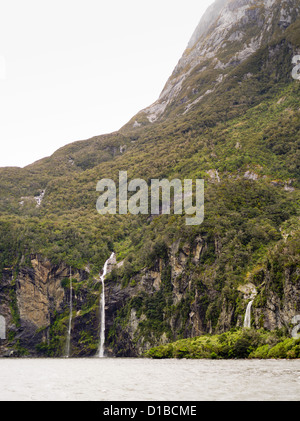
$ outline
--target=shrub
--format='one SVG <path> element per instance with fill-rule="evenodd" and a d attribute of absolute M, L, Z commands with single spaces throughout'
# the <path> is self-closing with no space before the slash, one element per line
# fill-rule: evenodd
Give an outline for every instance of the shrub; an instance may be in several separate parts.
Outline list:
<path fill-rule="evenodd" d="M 293 339 L 287 339 L 284 341 L 279 343 L 272 348 L 270 350 L 268 354 L 268 358 L 277 359 L 282 359 L 287 358 L 287 353 L 292 349 L 295 342 Z"/>
<path fill-rule="evenodd" d="M 255 350 L 250 353 L 249 358 L 258 359 L 266 359 L 268 358 L 268 354 L 270 349 L 269 345 L 262 345 Z"/>

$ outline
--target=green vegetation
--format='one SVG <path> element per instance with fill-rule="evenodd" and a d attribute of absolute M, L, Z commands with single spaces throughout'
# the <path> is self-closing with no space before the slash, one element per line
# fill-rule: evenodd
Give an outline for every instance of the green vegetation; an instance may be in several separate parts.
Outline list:
<path fill-rule="evenodd" d="M 289 359 L 300 358 L 300 339 L 296 339 L 284 338 L 281 332 L 269 332 L 262 330 L 252 330 L 248 329 L 236 330 L 232 329 L 231 331 L 218 335 L 206 335 L 199 337 L 176 341 L 178 342 L 158 346 L 145 352 L 145 357 L 157 359 L 175 358 L 200 359 L 274 359 L 280 359 L 278 358 Z"/>

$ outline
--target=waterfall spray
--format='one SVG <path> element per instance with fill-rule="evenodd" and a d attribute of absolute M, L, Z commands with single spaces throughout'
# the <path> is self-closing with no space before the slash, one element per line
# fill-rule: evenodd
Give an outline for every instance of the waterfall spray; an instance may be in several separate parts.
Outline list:
<path fill-rule="evenodd" d="M 66 348 L 66 358 L 69 358 L 70 354 L 70 347 L 71 335 L 72 325 L 73 307 L 73 301 L 72 286 L 71 267 L 70 268 L 70 301 L 69 308 L 70 306 L 69 317 L 69 321 L 67 337 Z"/>
<path fill-rule="evenodd" d="M 252 309 L 253 300 L 249 302 L 247 307 L 244 321 L 244 328 L 251 328 L 251 307 Z"/>
<path fill-rule="evenodd" d="M 102 276 L 101 274 L 100 278 L 102 285 L 102 291 L 100 299 L 100 313 L 101 317 L 100 332 L 100 343 L 99 354 L 99 358 L 103 358 L 104 357 L 104 353 L 105 347 L 104 349 L 105 339 L 105 282 L 105 278 L 107 274 L 107 270 L 109 261 L 113 258 L 115 254 L 113 252 L 112 254 L 108 260 L 106 261 L 104 266 Z"/>

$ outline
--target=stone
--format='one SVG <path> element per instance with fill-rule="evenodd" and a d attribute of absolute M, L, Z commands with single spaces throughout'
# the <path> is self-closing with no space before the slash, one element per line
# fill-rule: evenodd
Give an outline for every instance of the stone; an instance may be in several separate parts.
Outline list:
<path fill-rule="evenodd" d="M 278 14 L 278 7 L 274 4 L 276 0 L 268 0 L 257 4 L 257 0 L 216 0 L 205 12 L 191 38 L 184 53 L 166 84 L 158 100 L 142 111 L 147 117 L 151 124 L 162 118 L 168 111 L 168 107 L 173 107 L 176 102 L 180 107 L 183 98 L 186 105 L 182 112 L 183 116 L 207 96 L 215 87 L 213 83 L 205 93 L 198 90 L 198 98 L 188 96 L 187 79 L 195 72 L 199 75 L 212 65 L 219 73 L 216 77 L 217 82 L 221 83 L 226 78 L 228 71 L 246 60 L 261 47 L 265 40 L 273 37 L 273 27 L 287 28 L 293 20 L 289 12 L 282 7 Z M 220 51 L 226 51 L 230 51 L 223 64 L 218 57 Z M 252 37 L 254 25 L 258 29 Z M 252 76 L 249 72 L 246 78 Z"/>

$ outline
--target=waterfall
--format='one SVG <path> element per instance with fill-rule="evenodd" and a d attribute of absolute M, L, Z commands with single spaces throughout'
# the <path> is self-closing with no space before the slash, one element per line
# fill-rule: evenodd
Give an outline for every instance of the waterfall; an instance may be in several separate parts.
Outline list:
<path fill-rule="evenodd" d="M 0 315 L 0 340 L 6 340 L 6 321 L 4 317 L 5 316 Z"/>
<path fill-rule="evenodd" d="M 249 302 L 247 307 L 244 321 L 244 328 L 251 328 L 251 307 L 252 309 L 253 300 Z"/>
<path fill-rule="evenodd" d="M 105 333 L 105 282 L 105 278 L 107 274 L 107 270 L 109 261 L 114 257 L 115 253 L 112 253 L 112 254 L 109 259 L 105 262 L 105 264 L 103 268 L 103 272 L 100 278 L 102 285 L 102 291 L 100 299 L 100 312 L 101 316 L 100 335 L 100 343 L 99 354 L 99 358 L 103 358 L 104 356 Z"/>
<path fill-rule="evenodd" d="M 70 354 L 70 350 L 71 334 L 72 325 L 73 307 L 72 284 L 71 271 L 71 267 L 70 269 L 70 301 L 69 308 L 70 306 L 69 317 L 69 321 L 67 337 L 66 348 L 66 358 L 69 358 Z"/>
<path fill-rule="evenodd" d="M 298 333 L 300 329 L 300 315 L 296 315 L 292 320 L 292 324 L 294 325 L 296 324 L 292 331 L 292 337 L 295 339 L 300 339 L 300 334 Z"/>

